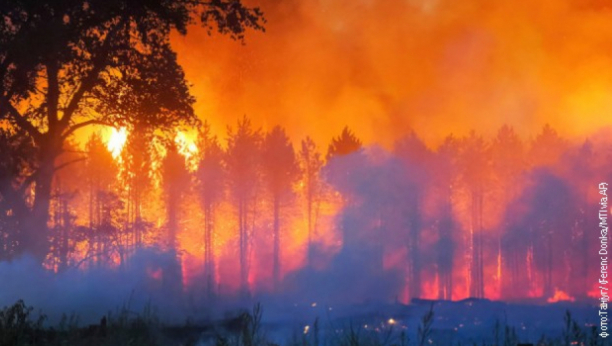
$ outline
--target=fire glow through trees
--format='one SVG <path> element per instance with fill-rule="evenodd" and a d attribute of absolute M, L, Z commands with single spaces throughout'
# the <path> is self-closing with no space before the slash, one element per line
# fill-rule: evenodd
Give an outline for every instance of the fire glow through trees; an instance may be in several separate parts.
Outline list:
<path fill-rule="evenodd" d="M 584 301 L 597 296 L 597 237 L 589 232 L 596 229 L 597 182 L 612 178 L 611 102 L 612 86 L 612 13 L 607 1 L 490 1 L 410 0 L 398 2 L 340 0 L 318 1 L 245 1 L 228 7 L 199 9 L 198 16 L 183 18 L 176 6 L 162 10 L 132 8 L 129 2 L 115 0 L 108 11 L 92 10 L 100 1 L 45 12 L 45 6 L 10 11 L 0 8 L 5 20 L 0 48 L 0 198 L 0 263 L 31 255 L 41 267 L 54 273 L 139 270 L 145 288 L 173 296 L 236 300 L 256 296 L 290 297 L 290 301 L 359 303 L 364 301 L 409 302 L 414 298 L 460 300 L 469 297 L 544 303 Z M 17 58 L 22 27 L 39 34 L 48 26 L 62 31 L 57 46 L 43 45 L 22 65 Z M 225 11 L 240 11 L 237 24 L 218 14 Z M 100 23 L 78 22 L 79 16 L 101 16 Z M 188 13 L 195 11 L 190 1 L 175 1 Z M 41 22 L 37 10 L 50 16 L 49 23 Z M 257 6 L 266 13 L 265 33 L 261 16 Z"/>
<path fill-rule="evenodd" d="M 126 238 L 120 243 L 108 238 L 108 253 L 143 246 L 168 246 L 168 227 L 177 227 L 172 231 L 180 261 L 182 290 L 201 289 L 208 280 L 213 294 L 232 295 L 243 289 L 252 293 L 292 290 L 308 281 L 334 282 L 328 275 L 339 275 L 346 283 L 328 287 L 330 296 L 344 290 L 343 284 L 357 283 L 366 289 L 353 297 L 357 301 L 375 293 L 383 299 L 438 298 L 455 300 L 473 296 L 507 300 L 532 298 L 550 302 L 585 298 L 594 288 L 593 281 L 581 279 L 595 274 L 584 263 L 596 244 L 588 241 L 582 227 L 590 222 L 580 211 L 589 204 L 588 177 L 605 170 L 607 163 L 596 155 L 611 144 L 604 142 L 569 143 L 547 125 L 532 141 L 523 140 L 508 126 L 501 127 L 494 138 L 485 138 L 475 133 L 457 138 L 450 136 L 436 149 L 429 148 L 413 133 L 398 141 L 391 152 L 376 146 L 364 146 L 348 128 L 333 139 L 327 152 L 305 139 L 295 147 L 287 141 L 287 156 L 282 156 L 282 142 L 272 142 L 272 133 L 255 129 L 246 117 L 228 130 L 227 142 L 214 138 L 208 125 L 191 137 L 178 131 L 174 139 L 175 153 L 152 142 L 134 153 L 150 152 L 149 164 L 137 167 L 149 167 L 130 180 L 105 168 L 110 179 L 99 193 L 113 195 L 127 208 L 139 209 L 137 218 L 149 225 L 140 242 L 133 241 L 124 216 L 106 222 L 119 223 L 112 231 Z M 118 172 L 126 170 L 131 137 L 124 128 L 112 131 L 105 145 Z M 249 265 L 244 283 L 240 276 L 238 217 L 243 219 L 249 249 L 243 260 Z M 91 192 L 76 195 L 66 204 L 70 215 L 86 215 Z M 75 241 L 76 249 L 66 261 L 76 264 L 89 255 L 90 240 Z M 281 194 L 276 220 L 273 188 L 286 174 L 294 174 Z M 116 253 L 110 262 L 99 256 L 80 266 L 85 270 L 90 265 L 121 266 L 122 259 Z M 62 183 L 61 191 L 87 191 L 85 176 L 81 188 L 77 182 Z M 274 251 L 279 251 L 280 288 L 274 288 Z M 279 250 L 273 250 L 275 222 L 279 222 Z M 152 279 L 163 280 L 164 270 L 150 267 Z M 89 224 L 88 217 L 75 218 L 71 228 Z M 561 244 L 570 236 L 577 244 L 562 249 Z M 265 160 L 267 150 L 273 150 L 271 164 Z M 240 203 L 244 203 L 244 215 L 240 215 Z M 208 236 L 203 225 L 212 226 Z M 102 209 L 113 208 L 100 201 Z M 281 174 L 270 182 L 270 174 Z M 111 212 L 122 213 L 122 206 Z M 56 179 L 59 186 L 63 174 Z"/>

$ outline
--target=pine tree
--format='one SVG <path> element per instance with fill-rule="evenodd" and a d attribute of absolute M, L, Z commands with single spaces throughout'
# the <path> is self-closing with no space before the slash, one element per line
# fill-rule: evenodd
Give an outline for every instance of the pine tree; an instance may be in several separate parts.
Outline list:
<path fill-rule="evenodd" d="M 225 173 L 224 156 L 225 154 L 218 141 L 216 136 L 212 135 L 210 125 L 205 122 L 199 133 L 198 147 L 200 155 L 196 176 L 200 200 L 200 204 L 204 213 L 204 267 L 206 278 L 206 290 L 209 298 L 214 294 L 215 280 L 215 258 L 214 254 L 215 244 L 214 238 L 215 226 L 215 209 L 224 196 L 226 178 Z"/>
<path fill-rule="evenodd" d="M 525 169 L 526 160 L 524 147 L 521 140 L 512 127 L 504 124 L 498 131 L 490 147 L 491 167 L 493 174 L 493 192 L 497 197 L 493 203 L 501 208 L 505 208 L 517 197 L 520 190 L 516 188 L 521 182 L 521 176 Z M 507 222 L 502 222 L 497 226 L 496 243 L 496 279 L 499 292 L 508 291 L 507 294 L 512 295 L 518 283 L 518 277 L 522 267 L 517 260 L 516 255 L 510 251 L 505 251 L 504 246 L 503 238 L 508 226 Z M 505 268 L 509 269 L 509 273 L 504 273 Z"/>
<path fill-rule="evenodd" d="M 254 130 L 249 119 L 245 115 L 238 123 L 235 131 L 228 126 L 228 148 L 226 153 L 227 175 L 230 190 L 237 213 L 239 237 L 240 279 L 241 294 L 245 296 L 250 295 L 249 278 L 249 253 L 252 229 L 249 225 L 249 218 L 255 218 L 254 208 L 257 191 L 260 179 L 260 154 L 262 139 L 260 130 Z"/>
<path fill-rule="evenodd" d="M 17 129 L 10 128 L 0 123 L 0 175 L 0 260 L 9 260 L 20 254 L 25 250 L 27 232 L 23 228 L 23 223 L 29 212 L 29 207 L 27 203 L 27 198 L 31 194 L 25 182 L 36 167 L 35 157 L 36 153 L 33 141 Z"/>
<path fill-rule="evenodd" d="M 327 161 L 335 157 L 340 156 L 344 156 L 356 152 L 360 151 L 362 147 L 362 143 L 348 127 L 345 127 L 342 132 L 338 137 L 333 138 L 328 148 Z"/>
<path fill-rule="evenodd" d="M 131 251 L 142 246 L 146 229 L 146 221 L 143 215 L 143 206 L 146 194 L 151 191 L 152 183 L 152 166 L 154 153 L 154 149 L 152 145 L 153 136 L 150 130 L 140 125 L 132 128 L 128 133 L 127 140 L 121 154 L 121 158 L 123 165 L 121 172 L 121 179 L 127 194 L 126 199 L 126 214 L 124 230 L 128 237 L 125 244 Z"/>
<path fill-rule="evenodd" d="M 438 296 L 439 299 L 452 299 L 453 288 L 454 258 L 457 246 L 456 239 L 459 238 L 456 233 L 460 231 L 455 219 L 453 205 L 453 196 L 455 192 L 457 181 L 457 164 L 459 145 L 457 140 L 451 135 L 446 138 L 443 143 L 436 152 L 432 169 L 433 175 L 433 183 L 439 202 L 438 213 L 439 217 L 437 225 L 438 235 L 438 240 L 436 246 L 438 275 L 439 279 Z"/>
<path fill-rule="evenodd" d="M 85 146 L 87 154 L 87 160 L 85 163 L 84 179 L 87 184 L 88 203 L 89 249 L 90 265 L 94 263 L 100 264 L 100 258 L 106 251 L 108 240 L 102 231 L 103 217 L 103 211 L 108 200 L 108 194 L 114 194 L 113 188 L 118 174 L 118 167 L 116 162 L 103 142 L 99 133 L 93 133 L 89 138 Z M 106 219 L 106 223 L 110 222 Z"/>
<path fill-rule="evenodd" d="M 411 297 L 417 298 L 421 296 L 421 283 L 422 285 L 421 272 L 422 267 L 421 260 L 421 234 L 423 226 L 423 200 L 428 188 L 429 182 L 429 168 L 432 157 L 432 153 L 415 133 L 411 133 L 396 143 L 394 151 L 396 156 L 400 158 L 404 166 L 406 174 L 405 178 L 408 182 L 410 186 L 409 190 L 405 197 L 407 208 L 404 212 L 405 218 L 403 222 L 407 228 L 408 274 L 409 289 Z"/>
<path fill-rule="evenodd" d="M 313 263 L 313 240 L 316 236 L 317 213 L 320 200 L 322 185 L 320 175 L 323 161 L 314 141 L 310 137 L 306 137 L 301 143 L 301 149 L 298 156 L 303 176 L 306 200 L 308 236 L 307 251 L 307 262 L 310 268 Z"/>
<path fill-rule="evenodd" d="M 292 192 L 292 186 L 299 177 L 299 168 L 293 147 L 283 128 L 276 126 L 270 132 L 265 135 L 262 148 L 262 167 L 265 180 L 272 200 L 273 210 L 273 278 L 275 290 L 279 290 L 280 284 L 281 262 L 280 246 L 281 242 L 281 218 L 280 214 L 282 205 Z"/>
<path fill-rule="evenodd" d="M 490 161 L 487 145 L 483 137 L 473 131 L 466 137 L 461 140 L 460 160 L 461 178 L 469 196 L 469 216 L 470 222 L 469 253 L 470 263 L 469 292 L 471 297 L 480 298 L 484 298 L 484 245 L 483 240 L 484 218 L 484 201 L 485 191 L 490 176 Z"/>

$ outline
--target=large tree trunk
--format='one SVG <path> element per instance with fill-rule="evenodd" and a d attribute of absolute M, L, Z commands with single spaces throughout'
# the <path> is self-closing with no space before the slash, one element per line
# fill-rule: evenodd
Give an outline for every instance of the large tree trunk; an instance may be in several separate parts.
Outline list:
<path fill-rule="evenodd" d="M 35 194 L 31 214 L 24 222 L 25 248 L 39 263 L 43 262 L 48 254 L 50 243 L 48 237 L 48 222 L 50 205 L 52 181 L 53 181 L 55 155 L 46 155 L 48 157 L 41 160 L 39 169 L 36 174 L 34 194 Z"/>

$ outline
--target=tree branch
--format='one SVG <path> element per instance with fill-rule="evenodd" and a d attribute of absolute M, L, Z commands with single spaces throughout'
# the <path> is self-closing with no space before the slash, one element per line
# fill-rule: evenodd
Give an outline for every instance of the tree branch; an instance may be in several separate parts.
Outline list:
<path fill-rule="evenodd" d="M 54 166 L 54 171 L 58 171 L 72 164 L 83 161 L 87 160 L 87 158 L 86 157 L 82 157 L 80 158 L 74 159 L 63 163 L 55 167 Z"/>
<path fill-rule="evenodd" d="M 105 38 L 98 55 L 94 59 L 92 68 L 82 81 L 78 89 L 74 93 L 63 113 L 63 116 L 60 122 L 61 127 L 67 127 L 73 115 L 76 111 L 80 102 L 84 95 L 94 87 L 99 75 L 104 69 L 111 42 L 114 39 L 115 35 L 126 22 L 124 17 L 117 25 L 110 30 Z"/>
<path fill-rule="evenodd" d="M 4 113 L 8 113 L 13 120 L 17 123 L 17 125 L 23 129 L 39 143 L 42 138 L 42 133 L 29 121 L 3 96 L 0 96 L 0 114 Z"/>
<path fill-rule="evenodd" d="M 23 182 L 19 187 L 17 190 L 20 195 L 23 195 L 30 185 L 35 182 L 36 179 L 39 174 L 39 170 L 35 170 L 34 172 L 25 178 Z M 71 164 L 86 160 L 88 158 L 84 157 L 83 157 L 69 161 L 66 162 L 58 166 L 54 167 L 54 171 L 57 171 L 70 165 Z"/>
<path fill-rule="evenodd" d="M 101 120 L 97 120 L 93 119 L 91 120 L 83 121 L 83 122 L 75 124 L 70 127 L 62 134 L 62 138 L 64 139 L 68 137 L 76 131 L 84 127 L 92 125 L 101 125 L 113 127 L 113 124 Z"/>
<path fill-rule="evenodd" d="M 92 254 L 88 253 L 87 256 L 86 256 L 79 261 L 75 263 L 74 262 L 73 268 L 78 268 L 84 263 L 89 260 L 97 257 L 108 256 L 108 253 L 111 251 L 106 250 L 108 251 L 94 253 Z"/>

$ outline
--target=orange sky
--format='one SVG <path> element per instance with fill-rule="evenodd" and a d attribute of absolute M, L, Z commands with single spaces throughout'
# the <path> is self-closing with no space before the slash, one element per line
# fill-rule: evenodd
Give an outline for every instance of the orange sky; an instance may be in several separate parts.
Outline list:
<path fill-rule="evenodd" d="M 489 134 L 505 123 L 512 125 L 523 135 L 533 135 L 548 121 L 565 136 L 580 136 L 612 123 L 612 17 L 612 8 L 604 6 L 608 1 L 561 0 L 517 1 L 398 0 L 394 1 L 357 0 L 249 0 L 247 4 L 260 6 L 267 17 L 266 33 L 248 31 L 245 46 L 220 35 L 208 36 L 204 29 L 193 27 L 185 38 L 174 34 L 172 41 L 197 98 L 196 111 L 201 118 L 208 119 L 219 133 L 224 134 L 225 126 L 245 114 L 266 129 L 278 124 L 284 125 L 295 142 L 310 134 L 324 147 L 347 124 L 367 143 L 377 142 L 388 145 L 410 129 L 415 129 L 428 143 L 435 145 L 450 132 L 461 135 L 472 129 Z"/>

